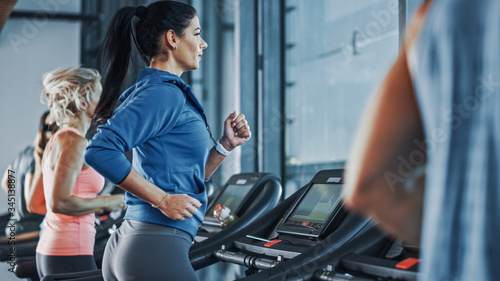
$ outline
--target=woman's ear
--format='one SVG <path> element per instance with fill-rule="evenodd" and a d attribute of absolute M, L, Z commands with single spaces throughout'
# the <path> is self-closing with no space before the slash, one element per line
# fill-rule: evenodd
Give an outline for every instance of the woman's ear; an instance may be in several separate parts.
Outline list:
<path fill-rule="evenodd" d="M 167 31 L 164 36 L 167 47 L 173 50 L 177 49 L 178 38 L 174 30 L 171 29 Z"/>

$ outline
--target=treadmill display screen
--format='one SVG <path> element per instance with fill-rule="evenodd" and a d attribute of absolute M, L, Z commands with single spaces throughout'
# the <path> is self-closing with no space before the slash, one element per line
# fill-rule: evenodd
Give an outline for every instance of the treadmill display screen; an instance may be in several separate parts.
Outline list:
<path fill-rule="evenodd" d="M 313 184 L 305 195 L 297 205 L 293 211 L 288 217 L 284 223 L 290 225 L 300 225 L 317 229 L 321 229 L 324 224 L 330 215 L 336 208 L 341 201 L 342 184 Z"/>
<path fill-rule="evenodd" d="M 252 188 L 255 185 L 253 184 L 229 184 L 214 204 L 210 211 L 206 214 L 210 214 L 211 217 L 215 208 L 218 204 L 222 204 L 229 208 L 233 214 L 237 210 L 239 206 Z"/>

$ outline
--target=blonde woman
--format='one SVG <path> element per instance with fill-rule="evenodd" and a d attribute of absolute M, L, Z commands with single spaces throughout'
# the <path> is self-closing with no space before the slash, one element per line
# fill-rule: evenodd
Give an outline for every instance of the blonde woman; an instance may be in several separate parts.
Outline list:
<path fill-rule="evenodd" d="M 46 213 L 46 226 L 43 230 L 36 251 L 36 258 L 38 271 L 40 278 L 48 274 L 64 273 L 97 269 L 93 256 L 95 233 L 94 220 L 96 212 L 120 210 L 124 205 L 123 195 L 103 196 L 96 196 L 104 184 L 104 178 L 85 163 L 83 157 L 87 144 L 87 140 L 84 136 L 90 125 L 92 116 L 102 90 L 99 73 L 95 70 L 84 68 L 66 68 L 53 71 L 44 75 L 42 98 L 46 100 L 50 109 L 50 121 L 56 122 L 60 129 L 50 139 L 45 150 L 41 166 L 43 183 L 36 186 L 31 198 L 42 198 L 47 202 L 43 206 L 33 204 L 33 211 L 40 213 Z"/>

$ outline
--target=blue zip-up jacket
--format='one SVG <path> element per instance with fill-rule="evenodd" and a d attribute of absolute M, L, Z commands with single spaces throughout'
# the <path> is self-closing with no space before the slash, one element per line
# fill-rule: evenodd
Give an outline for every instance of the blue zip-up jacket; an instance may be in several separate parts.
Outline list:
<path fill-rule="evenodd" d="M 210 138 L 202 108 L 189 86 L 178 76 L 156 69 L 148 68 L 141 73 L 136 83 L 122 94 L 119 99 L 123 102 L 115 111 L 113 116 L 103 125 L 98 127 L 97 132 L 86 149 L 85 161 L 112 183 L 117 184 L 123 181 L 133 167 L 147 180 L 169 193 L 176 194 L 186 194 L 198 200 L 203 204 L 192 218 L 181 221 L 172 220 L 146 202 L 127 192 L 124 197 L 128 207 L 124 218 L 174 227 L 188 232 L 194 239 L 198 228 L 203 220 L 206 209 L 207 198 L 204 185 L 205 165 L 209 154 Z M 129 162 L 123 153 L 133 149 L 133 164 Z"/>

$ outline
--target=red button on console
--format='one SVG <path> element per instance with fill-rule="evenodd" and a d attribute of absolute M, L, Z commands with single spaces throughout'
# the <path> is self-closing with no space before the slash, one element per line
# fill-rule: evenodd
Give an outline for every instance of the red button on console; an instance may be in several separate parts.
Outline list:
<path fill-rule="evenodd" d="M 412 258 L 408 258 L 398 263 L 395 267 L 399 269 L 403 269 L 406 270 L 410 268 L 420 262 L 420 259 Z"/>
<path fill-rule="evenodd" d="M 278 239 L 275 239 L 271 241 L 264 244 L 265 247 L 269 247 L 273 246 L 273 245 L 278 243 L 282 241 Z"/>

